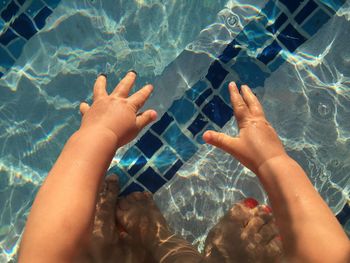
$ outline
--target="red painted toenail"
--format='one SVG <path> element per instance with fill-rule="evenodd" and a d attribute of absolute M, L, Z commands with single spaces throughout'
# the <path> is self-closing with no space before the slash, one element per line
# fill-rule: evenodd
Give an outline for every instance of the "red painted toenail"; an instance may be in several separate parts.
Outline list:
<path fill-rule="evenodd" d="M 259 205 L 258 201 L 252 198 L 248 198 L 243 201 L 243 202 L 245 206 L 252 209 Z"/>
<path fill-rule="evenodd" d="M 279 240 L 282 241 L 282 237 L 283 236 L 280 235 L 276 236 L 277 237 L 275 238 Z"/>
<path fill-rule="evenodd" d="M 272 213 L 272 208 L 270 206 L 266 205 L 265 206 L 264 204 L 263 209 L 266 213 Z"/>

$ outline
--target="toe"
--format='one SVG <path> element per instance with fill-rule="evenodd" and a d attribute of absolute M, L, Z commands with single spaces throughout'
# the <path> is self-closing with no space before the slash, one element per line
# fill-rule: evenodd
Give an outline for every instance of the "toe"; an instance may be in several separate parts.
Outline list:
<path fill-rule="evenodd" d="M 128 199 L 126 198 L 120 198 L 117 204 L 119 209 L 121 210 L 125 210 L 123 211 L 130 209 L 130 203 Z"/>
<path fill-rule="evenodd" d="M 282 243 L 280 239 L 276 237 L 277 238 L 272 239 L 267 245 L 266 249 L 269 256 L 275 258 L 282 257 L 283 255 L 283 248 Z"/>
<path fill-rule="evenodd" d="M 118 176 L 113 174 L 113 175 L 107 177 L 105 181 L 106 183 L 106 190 L 108 195 L 110 195 L 115 196 L 115 200 L 116 199 L 119 193 L 119 187 Z"/>
<path fill-rule="evenodd" d="M 268 212 L 270 211 L 267 207 L 266 205 L 260 205 L 256 207 L 252 210 L 252 212 L 255 217 L 259 217 L 267 223 L 274 219 L 272 213 Z"/>
<path fill-rule="evenodd" d="M 243 204 L 248 208 L 252 209 L 259 205 L 258 201 L 253 198 L 245 198 L 247 199 L 243 200 Z"/>
<path fill-rule="evenodd" d="M 231 208 L 227 214 L 227 216 L 229 220 L 242 226 L 245 226 L 248 222 L 249 220 L 252 216 L 251 209 L 246 207 L 243 203 L 240 203 L 236 204 Z"/>
<path fill-rule="evenodd" d="M 260 234 L 262 238 L 261 243 L 263 244 L 267 244 L 279 234 L 277 227 L 274 222 L 269 222 L 271 223 L 266 224 L 260 229 L 259 234 Z"/>
<path fill-rule="evenodd" d="M 144 192 L 136 192 L 134 193 L 133 194 L 134 198 L 136 201 L 140 201 L 145 199 L 145 197 L 143 193 Z"/>
<path fill-rule="evenodd" d="M 149 200 L 153 199 L 153 194 L 149 192 L 145 192 L 143 193 L 145 198 L 148 200 Z"/>
<path fill-rule="evenodd" d="M 248 223 L 241 233 L 241 238 L 244 240 L 249 240 L 254 238 L 255 234 L 257 234 L 262 226 L 265 224 L 264 220 L 258 217 L 253 217 Z"/>
<path fill-rule="evenodd" d="M 133 202 L 138 201 L 142 199 L 142 194 L 143 196 L 142 192 L 134 192 L 126 196 L 126 199 L 131 203 L 135 203 Z"/>

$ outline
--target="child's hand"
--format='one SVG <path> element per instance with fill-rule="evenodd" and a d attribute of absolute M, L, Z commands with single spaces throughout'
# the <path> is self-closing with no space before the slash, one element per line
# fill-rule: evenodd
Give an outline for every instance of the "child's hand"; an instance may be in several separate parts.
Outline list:
<path fill-rule="evenodd" d="M 225 134 L 212 131 L 208 131 L 204 133 L 203 138 L 207 143 L 214 145 L 231 154 L 245 166 L 257 174 L 258 169 L 263 163 L 272 158 L 283 155 L 286 155 L 282 144 L 273 128 L 266 119 L 261 105 L 256 97 L 252 92 L 248 86 L 243 85 L 242 88 L 242 96 L 241 96 L 235 83 L 231 82 L 229 86 L 230 96 L 231 102 L 233 106 L 239 129 L 239 137 L 233 138 Z"/>
<path fill-rule="evenodd" d="M 116 136 L 118 147 L 122 146 L 126 144 L 136 137 L 139 132 L 147 125 L 157 118 L 157 113 L 153 110 L 148 110 L 142 113 L 138 114 L 138 112 L 150 95 L 153 89 L 152 85 L 147 85 L 137 92 L 129 97 L 128 96 L 130 91 L 133 86 L 136 79 L 136 74 L 131 70 L 121 81 L 110 95 L 108 95 L 106 90 L 107 80 L 104 75 L 100 75 L 95 82 L 93 94 L 93 103 L 91 107 L 86 103 L 81 103 L 80 110 L 83 116 L 82 120 L 81 129 L 88 129 L 111 132 Z"/>

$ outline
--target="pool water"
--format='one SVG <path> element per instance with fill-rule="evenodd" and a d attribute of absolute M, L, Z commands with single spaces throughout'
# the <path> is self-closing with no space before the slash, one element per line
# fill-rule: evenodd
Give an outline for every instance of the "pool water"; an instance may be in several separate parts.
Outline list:
<path fill-rule="evenodd" d="M 114 159 L 108 173 L 119 173 L 123 195 L 140 189 L 151 191 L 165 216 L 176 231 L 201 248 L 207 232 L 233 203 L 251 195 L 261 202 L 268 201 L 266 194 L 255 176 L 231 157 L 203 143 L 201 136 L 205 130 L 216 129 L 234 135 L 237 131 L 228 96 L 227 85 L 230 80 L 249 84 L 262 102 L 268 118 L 279 134 L 289 154 L 301 164 L 318 190 L 349 233 L 350 229 L 349 211 L 350 161 L 350 48 L 347 43 L 350 38 L 350 1 L 340 0 L 271 1 L 251 0 L 192 1 L 140 0 L 69 1 L 47 0 L 0 0 L 0 146 L 2 150 L 0 160 L 0 263 L 14 260 L 27 215 L 37 190 L 53 164 L 68 137 L 79 127 L 80 119 L 78 107 L 81 100 L 91 101 L 93 82 L 99 72 L 108 73 L 109 91 L 131 67 L 139 72 L 139 78 L 134 91 L 146 83 L 153 83 L 156 90 L 144 108 L 153 107 L 159 113 L 159 120 L 143 132 L 136 141 L 119 150 Z"/>

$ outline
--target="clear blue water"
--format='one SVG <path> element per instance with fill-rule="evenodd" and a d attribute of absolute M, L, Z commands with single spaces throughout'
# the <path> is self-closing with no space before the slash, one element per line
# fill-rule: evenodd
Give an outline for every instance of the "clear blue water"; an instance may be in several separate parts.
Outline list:
<path fill-rule="evenodd" d="M 279 53 L 280 63 L 277 58 L 262 71 L 267 74 L 262 77 L 255 72 L 250 59 L 258 57 L 267 44 L 273 42 L 271 33 L 263 34 L 256 28 L 247 30 L 252 21 L 259 21 L 259 13 L 270 1 L 191 1 L 179 0 L 173 1 L 147 0 L 63 1 L 53 8 L 53 13 L 47 18 L 45 27 L 24 43 L 23 50 L 8 71 L 0 67 L 4 74 L 0 80 L 0 250 L 0 262 L 6 262 L 12 259 L 16 253 L 27 215 L 36 192 L 58 155 L 68 137 L 79 127 L 80 119 L 78 107 L 81 100 L 91 101 L 92 84 L 98 72 L 106 72 L 109 77 L 109 91 L 129 68 L 137 69 L 140 77 L 135 89 L 148 82 L 154 83 L 156 91 L 146 106 L 155 108 L 161 116 L 166 112 L 173 116 L 177 115 L 169 109 L 175 100 L 180 98 L 200 80 L 209 85 L 213 84 L 205 76 L 216 58 L 225 53 L 228 44 L 234 39 L 239 39 L 241 48 L 247 53 L 244 57 L 220 63 L 229 73 L 214 94 L 225 101 L 224 86 L 228 80 L 250 81 L 263 105 L 269 119 L 281 137 L 289 153 L 303 166 L 315 186 L 336 214 L 349 202 L 350 114 L 350 48 L 344 39 L 350 39 L 350 23 L 349 0 L 334 15 L 325 7 L 321 9 L 332 18 L 295 51 L 289 53 L 286 47 Z M 266 201 L 267 197 L 256 177 L 229 156 L 213 148 L 199 143 L 198 135 L 191 139 L 198 149 L 177 171 L 176 175 L 155 194 L 156 201 L 175 230 L 200 247 L 207 232 L 232 203 L 246 196 L 254 196 L 260 201 Z M 305 2 L 293 12 L 282 1 L 277 3 L 279 13 L 266 15 L 271 26 L 283 11 L 290 19 L 278 30 L 283 31 L 289 20 L 302 34 L 309 35 L 317 21 L 311 21 L 312 15 L 299 25 L 297 15 L 305 6 Z M 234 119 L 229 119 L 221 130 L 231 134 L 237 133 Z M 112 167 L 119 163 L 132 144 L 118 151 L 112 163 Z M 21 10 L 29 13 L 35 10 L 35 1 L 28 1 Z M 248 38 L 254 40 L 244 45 L 239 33 L 246 29 Z M 159 168 L 158 163 L 164 161 L 153 155 L 149 163 Z M 208 127 L 220 128 L 210 117 Z M 178 158 L 183 158 L 177 150 L 167 146 Z M 179 124 L 183 134 L 190 137 L 191 133 Z M 205 112 L 204 106 L 195 106 L 196 111 Z M 2 34 L 11 21 L 2 25 Z M 166 139 L 163 135 L 158 138 L 166 145 Z M 189 124 L 195 117 L 190 116 Z"/>

